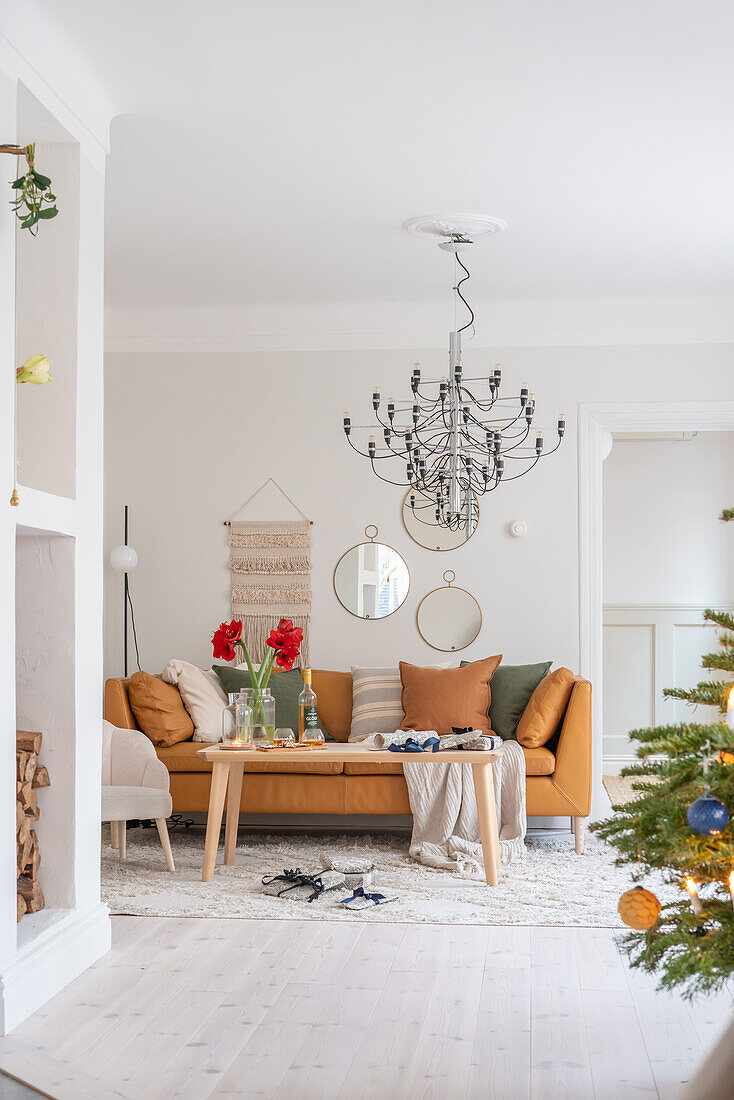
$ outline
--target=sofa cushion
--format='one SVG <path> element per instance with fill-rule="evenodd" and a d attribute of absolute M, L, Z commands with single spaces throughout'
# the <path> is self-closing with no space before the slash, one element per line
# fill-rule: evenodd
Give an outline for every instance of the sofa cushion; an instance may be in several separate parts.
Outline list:
<path fill-rule="evenodd" d="M 473 728 L 490 734 L 491 730 L 488 712 L 491 699 L 490 681 L 502 658 L 500 654 L 459 668 L 444 669 L 424 668 L 400 662 L 401 679 L 403 684 L 402 703 L 405 716 L 400 728 L 404 730 L 434 730 L 440 734 L 452 733 L 452 727 Z"/>
<path fill-rule="evenodd" d="M 551 751 L 543 747 L 538 748 L 523 749 L 526 775 L 552 775 L 555 769 L 555 757 Z M 387 775 L 402 774 L 403 770 L 402 763 L 394 763 L 390 762 L 385 764 L 371 763 L 345 762 L 344 767 L 345 776 L 368 775 Z"/>
<path fill-rule="evenodd" d="M 389 762 L 384 764 L 364 762 L 365 763 L 353 762 L 355 763 L 345 762 L 344 767 L 344 774 L 348 776 L 365 775 L 388 775 L 403 774 L 403 770 L 402 763 L 396 762 Z"/>
<path fill-rule="evenodd" d="M 556 762 L 554 754 L 548 749 L 544 747 L 532 748 L 523 748 L 523 752 L 525 757 L 525 771 L 527 776 L 531 776 L 552 775 L 555 769 Z"/>
<path fill-rule="evenodd" d="M 342 762 L 315 760 L 307 766 L 299 761 L 279 761 L 274 753 L 268 755 L 266 759 L 245 763 L 245 772 L 270 772 L 284 774 L 306 774 L 310 772 L 323 775 L 341 774 L 343 770 Z M 212 764 L 198 756 L 198 750 L 206 746 L 199 743 L 191 741 L 169 747 L 155 747 L 160 760 L 164 763 L 170 772 L 211 772 Z"/>
<path fill-rule="evenodd" d="M 281 728 L 290 728 L 298 736 L 298 699 L 304 687 L 303 675 L 299 667 L 286 671 L 278 671 L 274 669 L 267 685 L 275 701 L 275 711 L 276 725 Z M 216 664 L 212 670 L 218 678 L 226 694 L 242 691 L 253 687 L 248 669 Z M 321 725 L 321 716 L 319 712 L 319 725 Z M 317 694 L 317 708 L 319 703 Z M 328 740 L 328 731 L 325 731 Z"/>
<path fill-rule="evenodd" d="M 352 712 L 352 701 L 353 689 L 351 673 L 347 672 L 312 669 L 312 687 L 317 696 L 318 710 L 324 732 L 330 734 L 333 739 L 340 742 L 346 742 L 349 737 Z"/>
<path fill-rule="evenodd" d="M 568 668 L 559 668 L 545 677 L 535 690 L 523 714 L 517 729 L 517 739 L 525 748 L 538 748 L 550 741 L 562 720 L 571 695 L 574 683 L 574 674 Z"/>
<path fill-rule="evenodd" d="M 402 704 L 402 684 L 399 667 L 394 666 L 370 667 L 352 666 L 353 694 L 353 702 L 349 742 L 359 742 L 377 732 L 391 732 L 399 728 L 404 716 Z M 430 667 L 443 668 L 452 668 L 455 662 L 447 662 Z"/>
<path fill-rule="evenodd" d="M 493 732 L 504 739 L 514 739 L 519 721 L 529 702 L 535 689 L 551 667 L 551 660 L 534 664 L 520 665 L 507 665 L 503 663 L 496 671 L 492 679 L 489 713 L 490 722 Z M 469 663 L 462 661 L 462 667 Z"/>
<path fill-rule="evenodd" d="M 141 729 L 156 746 L 173 746 L 178 743 L 190 741 L 194 731 L 194 723 L 185 708 L 177 688 L 164 682 L 159 678 L 138 670 L 130 679 L 128 689 L 128 698 L 131 709 Z"/>
<path fill-rule="evenodd" d="M 163 670 L 162 677 L 167 683 L 176 685 L 186 708 L 192 718 L 195 727 L 194 740 L 207 743 L 221 740 L 223 713 L 228 701 L 227 697 L 216 675 L 210 671 L 201 669 L 191 663 L 179 660 L 171 660 Z"/>

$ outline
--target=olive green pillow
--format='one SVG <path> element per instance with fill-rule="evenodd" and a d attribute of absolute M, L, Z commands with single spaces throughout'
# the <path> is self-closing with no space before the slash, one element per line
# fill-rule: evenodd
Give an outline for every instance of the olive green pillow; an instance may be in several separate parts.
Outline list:
<path fill-rule="evenodd" d="M 500 665 L 495 672 L 491 682 L 491 698 L 489 714 L 492 731 L 505 739 L 515 739 L 518 724 L 536 688 L 546 675 L 552 663 L 548 661 L 526 665 Z M 462 661 L 462 666 L 468 663 Z"/>
<path fill-rule="evenodd" d="M 298 698 L 304 687 L 303 677 L 299 667 L 291 670 L 272 673 L 268 685 L 275 700 L 275 716 L 276 726 L 282 728 L 291 728 L 298 737 Z M 213 670 L 219 678 L 225 692 L 229 694 L 250 688 L 252 684 L 249 671 L 224 665 L 214 665 Z M 327 741 L 334 740 L 327 732 L 319 719 L 319 725 Z"/>

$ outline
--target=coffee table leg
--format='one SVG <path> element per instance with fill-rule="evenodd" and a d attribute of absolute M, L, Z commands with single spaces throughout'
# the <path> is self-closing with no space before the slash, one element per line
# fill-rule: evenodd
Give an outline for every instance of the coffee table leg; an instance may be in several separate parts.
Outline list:
<path fill-rule="evenodd" d="M 500 861 L 499 839 L 492 769 L 492 763 L 483 764 L 473 763 L 472 770 L 476 796 L 480 831 L 485 868 L 486 883 L 494 887 L 498 882 L 498 868 Z"/>
<path fill-rule="evenodd" d="M 210 882 L 213 877 L 223 813 L 225 795 L 227 784 L 229 765 L 226 761 L 215 761 L 213 765 L 207 823 L 204 858 L 202 876 L 202 881 Z"/>
<path fill-rule="evenodd" d="M 240 807 L 240 802 L 243 778 L 244 761 L 235 761 L 230 765 L 227 796 L 226 821 L 224 855 L 224 864 L 231 866 L 234 862 Z"/>

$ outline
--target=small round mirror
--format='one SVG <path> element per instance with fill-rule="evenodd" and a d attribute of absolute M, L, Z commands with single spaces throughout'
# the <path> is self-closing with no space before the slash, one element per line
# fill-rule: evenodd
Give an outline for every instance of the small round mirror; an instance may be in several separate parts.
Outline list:
<path fill-rule="evenodd" d="M 364 530 L 370 541 L 358 544 L 346 552 L 338 562 L 334 572 L 334 587 L 337 597 L 344 608 L 357 617 L 368 619 L 377 619 L 386 617 L 398 610 L 405 600 L 409 590 L 410 580 L 407 564 L 401 555 L 389 545 L 374 541 L 378 532 L 373 524 Z"/>
<path fill-rule="evenodd" d="M 454 576 L 453 571 L 447 571 L 444 575 L 448 586 L 434 590 L 424 597 L 419 606 L 417 616 L 417 623 L 420 634 L 430 646 L 440 651 L 451 652 L 464 649 L 476 639 L 482 626 L 482 616 L 480 607 L 475 598 L 463 588 L 451 587 Z M 452 580 L 448 579 L 448 574 L 452 574 Z"/>
<path fill-rule="evenodd" d="M 471 538 L 477 528 L 479 517 L 479 508 L 476 496 L 470 488 L 462 496 L 461 511 L 452 514 L 448 509 L 437 504 L 437 493 L 428 485 L 422 488 L 410 487 L 404 499 L 402 509 L 403 522 L 408 533 L 414 541 L 425 548 L 435 551 L 447 551 L 459 548 Z"/>

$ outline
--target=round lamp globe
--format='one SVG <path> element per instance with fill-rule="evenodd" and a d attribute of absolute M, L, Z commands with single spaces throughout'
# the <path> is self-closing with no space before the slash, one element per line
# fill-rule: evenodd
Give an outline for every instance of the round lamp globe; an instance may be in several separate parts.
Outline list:
<path fill-rule="evenodd" d="M 110 553 L 110 565 L 117 571 L 123 573 L 132 571 L 138 565 L 138 556 L 136 551 L 129 545 L 119 545 Z"/>

